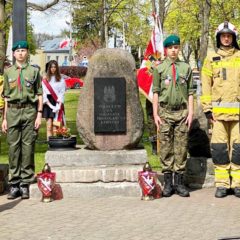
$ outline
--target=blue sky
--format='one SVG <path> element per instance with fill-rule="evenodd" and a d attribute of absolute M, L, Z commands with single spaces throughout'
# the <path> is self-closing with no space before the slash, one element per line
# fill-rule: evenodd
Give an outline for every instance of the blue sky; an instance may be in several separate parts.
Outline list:
<path fill-rule="evenodd" d="M 66 23 L 65 20 L 69 21 L 70 20 L 69 11 L 69 7 L 65 4 L 58 4 L 52 8 L 43 12 L 37 11 L 31 11 L 30 14 L 31 18 L 31 22 L 34 26 L 34 29 L 35 33 L 46 33 L 56 35 L 60 33 L 62 29 L 69 29 L 69 27 Z M 29 2 L 39 3 L 43 3 L 50 2 L 50 0 L 30 0 Z"/>

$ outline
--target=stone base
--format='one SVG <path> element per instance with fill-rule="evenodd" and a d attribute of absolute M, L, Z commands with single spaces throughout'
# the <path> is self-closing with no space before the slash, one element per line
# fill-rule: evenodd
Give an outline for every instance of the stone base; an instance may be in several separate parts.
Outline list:
<path fill-rule="evenodd" d="M 211 158 L 192 157 L 187 160 L 185 179 L 187 185 L 191 188 L 199 188 L 210 187 L 214 187 L 214 166 Z"/>
<path fill-rule="evenodd" d="M 82 148 L 72 151 L 47 151 L 45 155 L 45 162 L 48 163 L 52 167 L 75 166 L 83 167 L 98 166 L 104 165 L 105 166 L 127 165 L 128 164 L 143 164 L 147 161 L 147 153 L 145 149 L 128 150 L 106 151 L 89 150 Z"/>
<path fill-rule="evenodd" d="M 57 177 L 56 180 L 59 183 L 75 183 L 79 182 L 84 183 L 99 182 L 97 181 L 106 182 L 125 182 L 123 181 L 132 182 L 137 182 L 138 180 L 138 171 L 142 171 L 142 165 L 121 165 L 119 166 L 104 166 L 76 167 L 52 167 L 52 171 L 55 172 Z"/>
<path fill-rule="evenodd" d="M 63 198 L 79 198 L 83 199 L 98 198 L 111 197 L 115 196 L 132 197 L 137 197 L 141 198 L 141 191 L 138 183 L 134 182 L 108 183 L 99 182 L 95 183 L 61 183 L 60 185 L 62 189 L 63 194 Z M 41 200 L 42 196 L 41 192 L 38 188 L 37 184 L 32 184 L 30 187 L 30 197 L 33 198 Z"/>
<path fill-rule="evenodd" d="M 56 172 L 56 182 L 62 186 L 63 197 L 67 198 L 72 197 L 86 198 L 118 196 L 130 196 L 141 197 L 141 191 L 138 182 L 138 171 L 141 171 L 147 160 L 147 154 L 145 149 L 126 150 L 108 151 L 99 151 L 81 148 L 73 151 L 46 151 L 45 160 L 50 166 L 53 172 Z M 36 185 L 31 185 L 30 191 L 31 197 L 41 199 L 41 194 Z"/>

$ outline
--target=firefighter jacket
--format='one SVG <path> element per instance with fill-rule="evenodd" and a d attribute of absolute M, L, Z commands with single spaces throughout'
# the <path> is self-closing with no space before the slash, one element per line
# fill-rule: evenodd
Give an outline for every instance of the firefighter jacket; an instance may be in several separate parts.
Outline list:
<path fill-rule="evenodd" d="M 202 69 L 201 77 L 202 83 L 202 92 L 201 101 L 203 108 L 203 112 L 212 112 L 216 120 L 232 121 L 239 120 L 240 92 L 240 51 L 234 48 L 227 48 L 225 49 L 218 49 L 217 52 L 212 52 L 208 54 L 204 62 Z"/>

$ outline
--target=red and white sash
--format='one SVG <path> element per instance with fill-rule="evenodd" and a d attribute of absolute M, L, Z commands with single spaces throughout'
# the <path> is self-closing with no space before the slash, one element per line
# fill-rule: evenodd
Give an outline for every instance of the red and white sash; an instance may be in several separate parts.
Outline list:
<path fill-rule="evenodd" d="M 61 103 L 59 111 L 56 113 L 55 114 L 54 121 L 53 119 L 53 124 L 60 127 L 61 126 L 65 126 L 66 124 L 64 113 L 64 107 L 63 103 Z M 44 78 L 42 81 L 49 91 L 53 98 L 56 103 L 57 103 L 58 98 L 56 94 L 51 86 L 48 81 Z"/>

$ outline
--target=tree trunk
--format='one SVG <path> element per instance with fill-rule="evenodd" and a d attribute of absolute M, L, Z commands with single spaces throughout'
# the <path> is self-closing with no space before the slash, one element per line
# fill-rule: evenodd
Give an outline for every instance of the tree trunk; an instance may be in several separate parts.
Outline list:
<path fill-rule="evenodd" d="M 156 5 L 155 0 L 152 0 L 152 9 L 153 13 L 156 13 Z"/>
<path fill-rule="evenodd" d="M 101 46 L 104 46 L 105 44 L 105 8 L 104 10 L 105 6 L 105 0 L 102 0 L 102 7 L 101 11 L 102 15 L 102 24 L 100 34 L 101 32 L 101 39 L 100 37 L 101 41 Z"/>
<path fill-rule="evenodd" d="M 210 20 L 209 22 L 211 7 L 211 0 L 203 0 L 198 4 L 200 4 L 201 20 L 201 37 L 200 54 L 199 59 L 200 63 L 200 67 L 201 69 L 205 56 L 206 58 L 208 45 L 209 36 L 209 32 Z"/>
<path fill-rule="evenodd" d="M 164 21 L 165 21 L 166 11 L 166 0 L 159 0 L 159 15 L 161 26 L 162 30 L 163 29 Z"/>
<path fill-rule="evenodd" d="M 5 21 L 5 0 L 0 0 L 0 73 L 4 72 L 3 71 L 4 64 L 5 58 L 5 33 L 4 29 Z"/>

